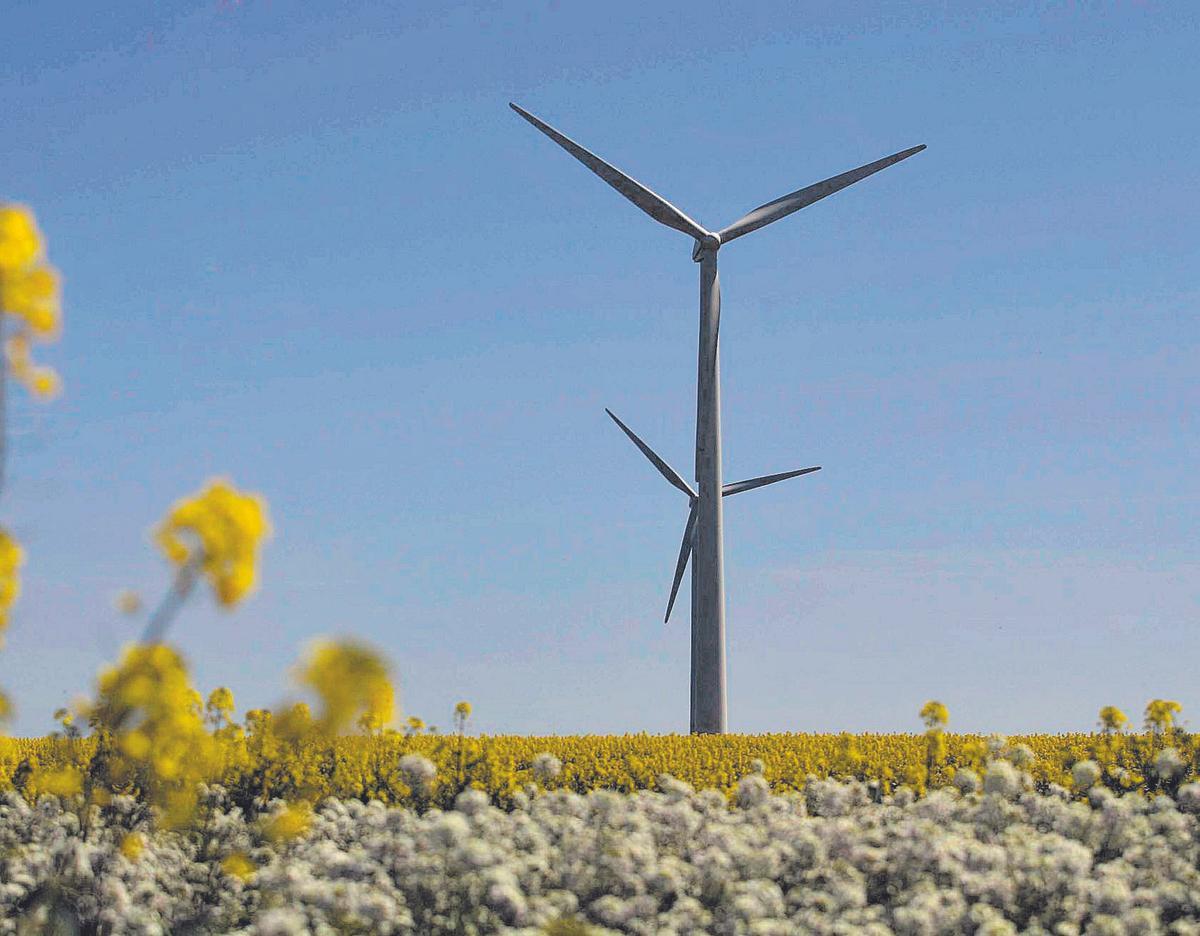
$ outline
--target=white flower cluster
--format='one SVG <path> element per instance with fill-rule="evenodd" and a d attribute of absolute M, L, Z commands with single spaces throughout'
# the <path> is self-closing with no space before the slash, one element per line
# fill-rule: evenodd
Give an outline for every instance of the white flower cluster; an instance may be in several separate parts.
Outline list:
<path fill-rule="evenodd" d="M 453 811 L 389 809 L 379 803 L 329 799 L 321 803 L 305 836 L 273 845 L 215 787 L 207 796 L 213 812 L 196 832 L 148 834 L 142 854 L 126 858 L 120 847 L 131 829 L 147 831 L 145 811 L 125 797 L 81 820 L 51 796 L 32 807 L 12 793 L 0 800 L 0 934 L 71 929 L 127 935 L 196 932 L 260 936 L 307 933 L 488 934 L 536 935 L 553 921 L 576 918 L 592 934 L 759 936 L 814 934 L 1177 934 L 1200 934 L 1200 784 L 1182 786 L 1176 798 L 1119 797 L 1094 787 L 1083 802 L 1059 787 L 1044 795 L 1030 790 L 1008 761 L 995 760 L 982 778 L 917 799 L 907 789 L 881 798 L 867 784 L 812 780 L 800 794 L 773 795 L 760 772 L 742 778 L 732 805 L 716 790 L 699 791 L 664 775 L 658 792 L 522 793 L 511 813 L 492 807 L 482 791 L 465 791 Z M 245 881 L 222 870 L 222 859 L 238 851 L 260 868 Z M 1082 768 L 1078 785 L 1089 785 L 1091 770 Z M 414 781 L 428 772 L 414 763 Z"/>

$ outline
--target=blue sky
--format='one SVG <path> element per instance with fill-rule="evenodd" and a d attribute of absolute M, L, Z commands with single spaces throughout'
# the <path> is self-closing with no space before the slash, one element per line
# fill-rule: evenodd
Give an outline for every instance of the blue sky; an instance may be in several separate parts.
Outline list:
<path fill-rule="evenodd" d="M 197 595 L 171 630 L 203 689 L 229 684 L 243 710 L 289 697 L 288 670 L 314 636 L 359 635 L 394 661 L 404 712 L 447 726 L 454 702 L 470 699 L 477 731 L 532 733 L 687 731 L 689 645 L 686 591 L 670 626 L 661 620 L 686 507 L 603 415 L 610 406 L 686 476 L 691 475 L 698 286 L 688 238 L 647 219 L 506 108 L 514 99 L 715 229 L 783 193 L 920 142 L 929 150 L 722 251 L 724 455 L 729 480 L 817 463 L 824 471 L 726 504 L 730 730 L 914 731 L 925 699 L 944 700 L 959 731 L 1087 730 L 1106 703 L 1138 715 L 1150 697 L 1176 698 L 1195 714 L 1200 592 L 1199 280 L 1200 15 L 1192 4 L 850 4 L 316 4 L 227 2 L 8 7 L 0 50 L 6 128 L 0 198 L 33 205 L 65 280 L 65 332 L 40 355 L 64 375 L 65 397 L 45 406 L 18 395 L 9 416 L 9 476 L 0 517 L 28 549 L 23 590 L 0 661 L 0 683 L 19 704 L 16 733 L 38 733 L 141 628 L 111 608 L 123 586 L 157 602 L 169 573 L 148 532 L 173 501 L 221 473 L 268 499 L 276 536 L 264 549 L 260 592 L 232 613 Z"/>

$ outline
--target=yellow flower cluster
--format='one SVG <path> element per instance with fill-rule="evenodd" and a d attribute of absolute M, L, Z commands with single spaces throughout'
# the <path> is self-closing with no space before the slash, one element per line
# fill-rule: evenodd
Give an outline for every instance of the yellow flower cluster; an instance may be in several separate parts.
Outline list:
<path fill-rule="evenodd" d="M 257 867 L 251 859 L 242 851 L 235 851 L 222 860 L 221 867 L 224 873 L 247 882 L 257 871 Z"/>
<path fill-rule="evenodd" d="M 228 608 L 236 604 L 255 586 L 257 552 L 261 542 L 270 533 L 265 504 L 258 495 L 240 493 L 224 479 L 214 479 L 199 494 L 178 501 L 157 530 L 157 541 L 170 561 L 181 568 L 197 562 L 211 584 L 219 602 Z"/>
<path fill-rule="evenodd" d="M 24 560 L 23 550 L 19 544 L 7 531 L 0 529 L 0 646 L 3 646 L 3 635 L 8 623 L 8 614 L 20 593 L 19 569 Z"/>
<path fill-rule="evenodd" d="M 57 373 L 49 367 L 33 365 L 29 348 L 34 340 L 52 340 L 59 333 L 61 316 L 58 273 L 44 261 L 44 243 L 32 212 L 21 205 L 0 205 L 0 311 L 12 316 L 18 323 L 18 331 L 5 342 L 5 353 L 14 375 L 39 397 L 53 397 L 59 392 L 60 382 Z"/>
<path fill-rule="evenodd" d="M 1105 732 L 1119 731 L 1128 721 L 1127 715 L 1118 708 L 1114 706 L 1106 706 L 1100 709 L 1099 715 L 1100 723 Z"/>
<path fill-rule="evenodd" d="M 118 665 L 103 672 L 98 679 L 98 699 L 89 712 L 89 720 L 97 735 L 99 747 L 88 772 L 110 792 L 132 789 L 161 810 L 167 826 L 183 825 L 192 817 L 197 801 L 197 784 L 209 780 L 219 772 L 223 754 L 218 738 L 208 733 L 203 722 L 199 695 L 192 689 L 184 662 L 174 650 L 161 644 L 129 646 Z"/>
<path fill-rule="evenodd" d="M 1156 699 L 1147 704 L 1145 716 L 1145 723 L 1147 730 L 1159 733 L 1168 733 L 1172 731 L 1174 724 L 1174 716 L 1181 711 L 1181 705 L 1177 701 Z"/>
<path fill-rule="evenodd" d="M 664 772 L 699 789 L 712 787 L 732 797 L 741 778 L 760 769 L 774 792 L 800 791 L 809 776 L 874 780 L 885 794 L 904 784 L 919 793 L 952 783 L 961 770 L 984 775 L 991 760 L 1007 757 L 1043 789 L 1051 783 L 1073 790 L 1072 768 L 1083 760 L 1096 763 L 1102 784 L 1117 792 L 1154 794 L 1200 776 L 1200 738 L 1180 731 L 1127 734 L 1116 732 L 1016 736 L 1005 739 L 940 732 L 936 751 L 925 734 L 730 735 L 491 737 L 388 731 L 378 735 L 335 736 L 316 730 L 308 714 L 248 712 L 245 725 L 217 730 L 205 740 L 198 729 L 195 702 L 176 677 L 157 681 L 181 726 L 159 729 L 163 714 L 139 723 L 146 742 L 129 741 L 132 730 L 122 729 L 113 745 L 104 738 L 0 739 L 0 791 L 13 785 L 28 795 L 71 789 L 71 776 L 106 777 L 105 790 L 137 792 L 156 805 L 172 802 L 161 793 L 204 780 L 221 783 L 244 810 L 257 811 L 273 798 L 289 800 L 293 808 L 263 818 L 263 834 L 280 841 L 304 834 L 310 814 L 307 806 L 329 796 L 375 799 L 398 806 L 449 808 L 460 791 L 469 787 L 486 791 L 495 804 L 508 805 L 528 785 L 585 792 L 601 788 L 625 792 L 655 788 Z M 147 690 L 136 675 L 148 667 L 125 662 L 122 677 L 108 680 L 106 698 L 137 698 L 145 710 Z M 111 750 L 152 775 L 122 787 L 122 772 L 97 769 Z M 188 764 L 155 761 L 159 737 L 188 740 Z M 1168 778 L 1155 765 L 1166 746 L 1177 750 L 1183 768 Z M 533 767 L 539 755 L 547 752 L 562 765 L 553 777 Z M 278 728 L 290 719 L 308 729 L 281 733 Z M 168 740 L 163 750 L 179 753 L 178 743 Z"/>
<path fill-rule="evenodd" d="M 263 819 L 262 825 L 262 833 L 267 840 L 276 843 L 293 840 L 305 834 L 312 824 L 312 807 L 307 802 L 301 801 Z"/>
<path fill-rule="evenodd" d="M 4 634 L 8 624 L 8 615 L 20 592 L 19 570 L 24 560 L 23 548 L 8 533 L 0 527 L 0 648 L 4 643 Z M 12 716 L 13 707 L 9 697 L 0 690 L 0 725 L 6 723 Z"/>
<path fill-rule="evenodd" d="M 297 674 L 300 684 L 316 692 L 323 704 L 316 726 L 321 732 L 337 734 L 356 724 L 370 732 L 378 732 L 389 726 L 394 717 L 394 692 L 387 664 L 379 654 L 362 644 L 352 641 L 320 641 L 313 645 L 305 662 Z"/>

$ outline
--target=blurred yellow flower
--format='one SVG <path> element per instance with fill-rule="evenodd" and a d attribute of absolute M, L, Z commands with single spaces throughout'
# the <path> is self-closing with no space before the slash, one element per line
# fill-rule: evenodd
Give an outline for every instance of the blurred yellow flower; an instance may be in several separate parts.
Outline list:
<path fill-rule="evenodd" d="M 234 710 L 234 699 L 232 691 L 225 687 L 218 687 L 211 692 L 206 704 L 206 711 L 211 715 L 229 718 Z"/>
<path fill-rule="evenodd" d="M 257 871 L 257 866 L 244 852 L 238 851 L 232 853 L 222 860 L 221 867 L 224 873 L 247 882 Z"/>
<path fill-rule="evenodd" d="M 312 816 L 311 808 L 307 802 L 302 801 L 285 808 L 262 822 L 262 833 L 270 842 L 277 843 L 292 840 L 305 834 L 311 826 Z"/>
<path fill-rule="evenodd" d="M 45 793 L 60 797 L 74 796 L 82 791 L 83 775 L 77 768 L 69 766 L 58 769 L 45 770 L 36 768 L 26 782 L 26 793 L 33 801 Z"/>
<path fill-rule="evenodd" d="M 1104 730 L 1108 732 L 1119 730 L 1128 720 L 1127 716 L 1118 708 L 1114 706 L 1105 706 L 1100 710 L 1099 715 L 1100 723 Z"/>
<path fill-rule="evenodd" d="M 13 708 L 9 697 L 0 690 L 0 723 L 8 722 L 11 718 L 13 713 Z"/>
<path fill-rule="evenodd" d="M 116 792 L 129 783 L 136 783 L 147 801 L 161 809 L 167 826 L 185 825 L 191 819 L 197 802 L 197 784 L 209 781 L 221 764 L 221 750 L 217 741 L 206 731 L 183 660 L 174 650 L 162 644 L 134 645 L 126 649 L 118 666 L 103 671 L 98 680 L 98 698 L 88 716 L 110 753 L 101 760 L 107 774 L 103 778 Z"/>
<path fill-rule="evenodd" d="M 1155 699 L 1147 704 L 1145 712 L 1145 723 L 1148 730 L 1158 733 L 1168 732 L 1173 728 L 1175 715 L 1181 711 L 1181 705 L 1178 701 Z"/>
<path fill-rule="evenodd" d="M 2 643 L 2 635 L 7 626 L 9 611 L 20 593 L 19 569 L 25 559 L 21 546 L 4 530 L 0 527 L 0 643 Z"/>
<path fill-rule="evenodd" d="M 141 855 L 145 847 L 145 838 L 141 833 L 135 832 L 130 832 L 123 837 L 119 850 L 122 855 L 130 861 L 136 861 Z"/>
<path fill-rule="evenodd" d="M 255 585 L 257 555 L 261 540 L 270 535 L 265 502 L 257 495 L 239 493 L 224 479 L 214 479 L 200 494 L 177 501 L 157 531 L 157 541 L 171 562 L 180 568 L 195 560 L 208 579 L 220 603 L 227 607 L 235 606 Z"/>
<path fill-rule="evenodd" d="M 0 272 L 0 306 L 8 313 L 24 321 L 32 333 L 43 338 L 57 337 L 60 311 L 58 273 L 50 266 L 34 266 L 21 271 Z"/>
<path fill-rule="evenodd" d="M 14 204 L 0 206 L 0 274 L 21 270 L 37 260 L 42 253 L 42 239 L 32 212 L 25 206 Z"/>
<path fill-rule="evenodd" d="M 52 368 L 32 366 L 29 348 L 31 339 L 54 340 L 60 331 L 61 308 L 59 275 L 54 268 L 43 262 L 44 245 L 32 213 L 22 205 L 0 205 L 0 312 L 10 315 L 18 324 L 19 331 L 5 342 L 5 355 L 14 377 L 25 384 L 30 391 L 40 398 L 52 398 L 60 392 L 61 386 L 57 373 Z"/>
<path fill-rule="evenodd" d="M 919 715 L 924 721 L 928 728 L 932 728 L 945 725 L 948 721 L 948 708 L 942 703 L 935 700 L 929 700 L 921 709 Z"/>
<path fill-rule="evenodd" d="M 35 396 L 45 399 L 53 399 L 61 393 L 61 381 L 57 373 L 53 368 L 44 366 L 35 368 L 31 372 L 28 386 Z"/>
<path fill-rule="evenodd" d="M 307 659 L 297 674 L 298 682 L 316 693 L 323 703 L 317 726 L 325 732 L 340 733 L 356 721 L 371 729 L 381 729 L 390 723 L 394 716 L 394 694 L 388 666 L 381 656 L 367 646 L 354 641 L 318 641 L 311 647 Z"/>

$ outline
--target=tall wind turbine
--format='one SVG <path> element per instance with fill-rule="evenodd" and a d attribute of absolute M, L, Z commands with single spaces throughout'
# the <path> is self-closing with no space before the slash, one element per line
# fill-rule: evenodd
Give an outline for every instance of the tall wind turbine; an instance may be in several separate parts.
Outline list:
<path fill-rule="evenodd" d="M 667 610 L 668 619 L 689 555 L 695 554 L 692 562 L 691 705 L 690 727 L 691 733 L 723 733 L 727 726 L 723 560 L 723 497 L 818 470 L 811 468 L 722 485 L 718 346 L 720 307 L 717 255 L 722 245 L 782 218 L 925 149 L 921 144 L 801 189 L 760 206 L 718 232 L 706 230 L 672 204 L 512 102 L 510 107 L 652 218 L 695 239 L 692 260 L 700 264 L 700 310 L 695 467 L 696 490 L 685 481 L 610 411 L 609 415 L 670 483 L 687 495 L 691 505 Z"/>

